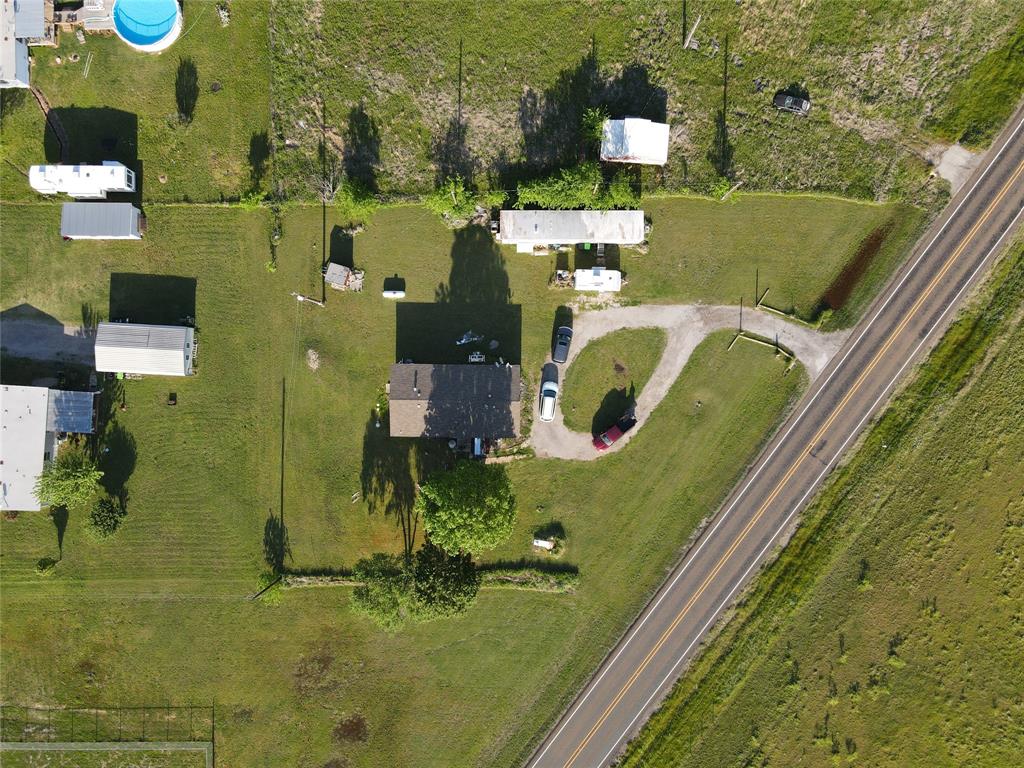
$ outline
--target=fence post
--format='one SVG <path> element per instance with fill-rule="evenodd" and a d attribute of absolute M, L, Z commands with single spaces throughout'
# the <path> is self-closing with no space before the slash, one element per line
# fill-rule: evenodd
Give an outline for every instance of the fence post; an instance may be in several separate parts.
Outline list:
<path fill-rule="evenodd" d="M 71 712 L 71 737 L 70 741 L 74 742 L 74 721 L 75 711 L 72 707 Z"/>
<path fill-rule="evenodd" d="M 123 713 L 123 708 L 118 706 L 118 719 L 119 723 L 118 732 L 118 739 L 119 743 L 122 739 Z"/>

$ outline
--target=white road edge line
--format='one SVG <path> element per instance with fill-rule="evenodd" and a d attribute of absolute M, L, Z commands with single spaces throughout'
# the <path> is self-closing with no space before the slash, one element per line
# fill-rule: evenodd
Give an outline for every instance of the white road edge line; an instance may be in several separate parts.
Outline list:
<path fill-rule="evenodd" d="M 759 462 L 757 467 L 744 486 L 725 510 L 720 514 L 710 530 L 701 535 L 697 548 L 687 555 L 679 570 L 668 585 L 661 588 L 662 593 L 653 604 L 645 607 L 640 623 L 633 626 L 614 655 L 606 664 L 598 676 L 588 684 L 580 698 L 555 733 L 546 740 L 543 750 L 527 762 L 527 768 L 535 767 L 586 701 L 592 691 L 598 686 L 605 675 L 682 576 L 702 549 L 704 544 L 728 517 L 743 496 L 816 401 L 832 378 L 861 341 L 867 332 L 917 268 L 923 259 L 962 207 L 972 196 L 976 188 L 988 174 L 1024 124 L 1024 118 L 1022 118 L 949 216 L 929 243 L 921 252 L 901 280 L 896 284 L 854 341 L 785 432 L 776 442 L 770 453 Z"/>
<path fill-rule="evenodd" d="M 791 520 L 811 495 L 818 490 L 818 485 L 841 455 L 850 441 L 859 435 L 861 430 L 907 367 L 916 359 L 917 355 L 946 316 L 956 305 L 964 291 L 971 286 L 979 273 L 987 264 L 1006 236 L 1014 227 L 1024 211 L 1023 207 L 1017 214 L 961 288 L 932 325 L 912 353 L 889 382 L 885 386 L 868 411 L 815 480 L 770 538 L 754 560 L 716 609 L 697 637 L 687 647 L 651 696 L 616 741 L 613 747 L 602 759 L 598 765 L 603 766 L 651 703 L 674 676 L 677 668 L 685 660 L 687 655 L 719 617 L 721 613 L 731 602 L 733 595 L 745 582 L 754 568 L 761 566 L 761 560 L 777 538 L 788 526 Z"/>

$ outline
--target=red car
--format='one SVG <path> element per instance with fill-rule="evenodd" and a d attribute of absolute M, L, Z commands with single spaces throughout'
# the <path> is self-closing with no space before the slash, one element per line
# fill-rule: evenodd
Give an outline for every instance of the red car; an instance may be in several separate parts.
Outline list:
<path fill-rule="evenodd" d="M 636 420 L 632 418 L 628 418 L 624 417 L 616 424 L 593 439 L 593 445 L 598 451 L 602 451 L 606 450 L 619 439 L 636 424 Z"/>

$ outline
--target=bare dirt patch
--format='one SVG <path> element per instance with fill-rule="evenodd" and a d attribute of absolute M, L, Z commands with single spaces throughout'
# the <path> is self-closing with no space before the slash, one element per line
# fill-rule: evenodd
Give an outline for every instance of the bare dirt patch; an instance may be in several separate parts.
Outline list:
<path fill-rule="evenodd" d="M 362 743 L 367 741 L 369 736 L 368 727 L 365 717 L 361 713 L 356 713 L 339 721 L 335 726 L 332 733 L 335 742 L 340 743 Z"/>
<path fill-rule="evenodd" d="M 309 696 L 316 693 L 321 693 L 331 690 L 335 685 L 330 673 L 335 658 L 328 650 L 320 648 L 308 655 L 302 656 L 296 665 L 293 675 L 296 691 L 301 696 Z"/>

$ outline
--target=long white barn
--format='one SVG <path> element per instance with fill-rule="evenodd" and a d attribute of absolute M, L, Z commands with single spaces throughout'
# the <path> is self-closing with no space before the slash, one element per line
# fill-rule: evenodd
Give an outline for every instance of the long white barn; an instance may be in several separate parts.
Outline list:
<path fill-rule="evenodd" d="M 102 372 L 175 376 L 187 376 L 193 373 L 195 350 L 194 328 L 189 327 L 103 322 L 98 325 L 95 343 L 95 362 L 97 371 Z"/>

